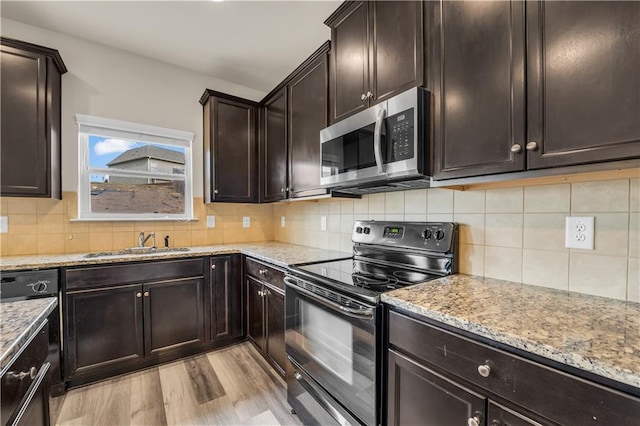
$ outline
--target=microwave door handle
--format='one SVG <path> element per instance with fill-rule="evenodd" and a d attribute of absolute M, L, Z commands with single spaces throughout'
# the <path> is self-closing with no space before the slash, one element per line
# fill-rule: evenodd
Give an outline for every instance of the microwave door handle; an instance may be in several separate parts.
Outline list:
<path fill-rule="evenodd" d="M 375 124 L 374 131 L 374 152 L 375 160 L 377 168 L 379 174 L 385 174 L 384 166 L 382 158 L 382 127 L 384 124 L 384 120 L 386 112 L 384 108 L 383 108 L 378 111 Z"/>

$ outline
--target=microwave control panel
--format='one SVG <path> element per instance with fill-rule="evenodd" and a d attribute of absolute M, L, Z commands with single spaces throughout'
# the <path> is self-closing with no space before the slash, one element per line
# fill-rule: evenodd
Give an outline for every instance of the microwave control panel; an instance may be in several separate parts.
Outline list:
<path fill-rule="evenodd" d="M 414 109 L 412 108 L 386 118 L 387 130 L 387 134 L 386 139 L 388 148 L 387 163 L 413 158 L 414 154 Z"/>

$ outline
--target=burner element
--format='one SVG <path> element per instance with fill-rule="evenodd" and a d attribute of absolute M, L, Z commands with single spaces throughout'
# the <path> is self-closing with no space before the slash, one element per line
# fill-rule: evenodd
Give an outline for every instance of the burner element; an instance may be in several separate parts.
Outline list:
<path fill-rule="evenodd" d="M 357 286 L 368 289 L 378 290 L 387 289 L 392 289 L 396 288 L 398 283 L 398 279 L 392 276 L 388 276 L 375 274 L 369 274 L 362 272 L 356 272 L 352 274 L 353 283 Z"/>

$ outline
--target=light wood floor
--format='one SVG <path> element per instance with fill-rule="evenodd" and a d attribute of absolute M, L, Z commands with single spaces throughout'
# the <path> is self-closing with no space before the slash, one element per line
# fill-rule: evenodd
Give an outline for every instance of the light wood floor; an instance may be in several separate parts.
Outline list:
<path fill-rule="evenodd" d="M 250 343 L 243 343 L 231 347 L 195 356 L 70 391 L 65 395 L 51 400 L 52 424 L 65 425 L 297 425 L 301 424 L 297 417 L 290 414 L 290 408 L 286 401 L 286 384 L 261 357 Z"/>

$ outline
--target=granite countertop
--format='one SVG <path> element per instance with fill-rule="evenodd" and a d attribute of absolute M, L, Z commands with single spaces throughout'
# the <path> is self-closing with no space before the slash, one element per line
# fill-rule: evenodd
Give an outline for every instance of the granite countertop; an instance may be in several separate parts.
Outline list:
<path fill-rule="evenodd" d="M 49 255 L 9 256 L 0 258 L 0 271 L 5 271 L 50 268 L 65 266 L 100 264 L 161 259 L 183 258 L 183 257 L 241 253 L 285 268 L 291 265 L 300 263 L 315 262 L 351 257 L 353 253 L 348 253 L 277 242 L 258 242 L 195 247 L 190 247 L 188 251 L 165 252 L 146 254 L 134 254 L 85 258 L 85 253 L 75 254 Z"/>
<path fill-rule="evenodd" d="M 57 297 L 48 297 L 23 301 L 11 302 L 7 302 L 0 304 L 0 313 L 1 317 L 0 326 L 0 369 L 4 374 L 4 369 L 11 363 L 20 350 L 29 339 L 38 329 L 43 322 L 48 316 L 57 306 Z"/>
<path fill-rule="evenodd" d="M 497 342 L 616 381 L 640 388 L 640 304 L 599 297 L 492 279 L 465 275 L 454 275 L 448 277 L 401 289 L 382 295 L 383 302 Z"/>

